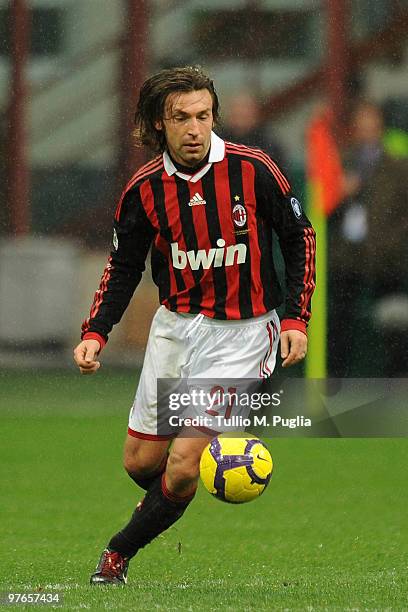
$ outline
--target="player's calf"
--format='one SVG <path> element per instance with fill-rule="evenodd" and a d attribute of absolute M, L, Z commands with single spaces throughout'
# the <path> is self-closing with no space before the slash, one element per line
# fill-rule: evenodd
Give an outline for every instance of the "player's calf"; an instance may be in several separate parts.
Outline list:
<path fill-rule="evenodd" d="M 124 454 L 124 468 L 137 485 L 146 490 L 150 487 L 152 483 L 158 475 L 162 474 L 166 468 L 168 453 L 167 449 L 169 443 L 166 441 L 154 441 L 138 439 L 128 435 L 125 443 Z"/>
<path fill-rule="evenodd" d="M 157 476 L 151 485 L 142 501 L 138 504 L 128 524 L 109 541 L 108 549 L 119 552 L 122 557 L 129 559 L 161 533 L 166 530 L 180 518 L 195 495 L 195 489 L 187 496 L 179 496 L 168 490 L 165 480 L 165 474 Z"/>
<path fill-rule="evenodd" d="M 187 496 L 192 494 L 196 489 L 199 476 L 199 467 L 201 455 L 203 450 L 210 439 L 206 436 L 191 438 L 177 438 L 172 446 L 165 472 L 165 479 L 166 485 L 171 492 L 180 496 Z"/>
<path fill-rule="evenodd" d="M 166 486 L 164 474 L 156 477 L 142 501 L 137 506 L 128 524 L 120 531 L 112 537 L 100 560 L 95 572 L 91 577 L 91 584 L 125 584 L 129 560 L 142 548 L 152 541 L 158 535 L 167 529 L 181 517 L 194 496 L 195 492 L 186 497 L 177 496 L 169 491 Z"/>
<path fill-rule="evenodd" d="M 196 489 L 199 476 L 199 459 L 195 455 L 191 456 L 183 452 L 172 449 L 168 459 L 165 474 L 165 482 L 169 491 L 178 496 L 188 496 Z"/>
<path fill-rule="evenodd" d="M 142 548 L 180 519 L 193 498 L 195 494 L 199 472 L 199 461 L 202 450 L 208 441 L 207 437 L 199 439 L 176 439 L 173 444 L 165 472 L 156 476 L 152 481 L 143 500 L 138 504 L 128 524 L 120 531 L 112 537 L 103 556 L 110 555 L 116 553 L 126 566 L 131 558 Z M 91 578 L 91 583 L 112 583 L 111 573 L 113 564 L 105 564 L 102 569 L 96 572 Z"/>
<path fill-rule="evenodd" d="M 150 487 L 158 476 L 163 474 L 165 472 L 168 459 L 168 455 L 166 452 L 166 455 L 162 460 L 159 466 L 152 469 L 150 465 L 146 470 L 142 469 L 138 466 L 135 472 L 135 465 L 125 465 L 125 468 L 128 474 L 137 485 L 146 491 L 148 491 Z"/>

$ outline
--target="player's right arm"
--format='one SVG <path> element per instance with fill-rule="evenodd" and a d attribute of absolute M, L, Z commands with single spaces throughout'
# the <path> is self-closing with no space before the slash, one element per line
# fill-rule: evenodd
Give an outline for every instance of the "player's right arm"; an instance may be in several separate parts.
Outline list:
<path fill-rule="evenodd" d="M 124 197 L 114 222 L 113 248 L 101 279 L 99 287 L 95 294 L 88 318 L 83 322 L 81 335 L 82 341 L 74 350 L 74 359 L 82 373 L 95 373 L 101 364 L 95 359 L 108 340 L 108 336 L 113 326 L 119 322 L 135 290 L 141 279 L 145 266 L 145 262 L 155 231 L 148 219 L 141 201 L 140 192 L 137 187 L 133 187 Z"/>
<path fill-rule="evenodd" d="M 90 339 L 81 341 L 79 345 L 74 350 L 74 359 L 80 370 L 81 374 L 93 374 L 100 368 L 100 362 L 96 360 L 101 348 L 100 343 L 96 340 Z"/>

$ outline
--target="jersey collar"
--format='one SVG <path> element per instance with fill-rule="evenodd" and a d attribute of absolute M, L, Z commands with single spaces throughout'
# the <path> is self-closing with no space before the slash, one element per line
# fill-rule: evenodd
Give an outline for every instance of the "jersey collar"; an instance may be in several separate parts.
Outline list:
<path fill-rule="evenodd" d="M 194 183 L 200 180 L 208 171 L 211 167 L 213 163 L 222 161 L 225 156 L 225 144 L 223 140 L 213 132 L 211 132 L 211 138 L 210 151 L 208 163 L 193 175 L 186 174 L 177 170 L 166 150 L 163 154 L 163 161 L 166 172 L 170 177 L 174 174 L 187 181 Z"/>

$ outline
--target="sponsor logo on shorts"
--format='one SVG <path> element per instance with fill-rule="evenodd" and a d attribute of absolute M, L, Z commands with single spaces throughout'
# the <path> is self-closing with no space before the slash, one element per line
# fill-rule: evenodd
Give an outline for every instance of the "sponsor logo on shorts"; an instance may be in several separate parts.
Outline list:
<path fill-rule="evenodd" d="M 229 246 L 225 248 L 225 241 L 221 238 L 217 240 L 217 248 L 210 248 L 209 250 L 201 249 L 196 251 L 192 250 L 186 252 L 180 248 L 177 242 L 171 243 L 172 261 L 174 268 L 181 269 L 185 269 L 189 263 L 191 270 L 197 270 L 201 267 L 208 270 L 211 267 L 231 266 L 235 264 L 242 264 L 246 261 L 247 249 L 247 245 L 240 243 Z"/>

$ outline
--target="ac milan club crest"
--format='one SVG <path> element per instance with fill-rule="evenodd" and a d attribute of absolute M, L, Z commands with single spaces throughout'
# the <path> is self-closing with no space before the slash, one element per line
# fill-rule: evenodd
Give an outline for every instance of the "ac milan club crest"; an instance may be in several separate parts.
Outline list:
<path fill-rule="evenodd" d="M 247 215 L 246 210 L 243 205 L 239 204 L 236 204 L 233 209 L 232 214 L 234 223 L 239 227 L 243 227 L 245 224 L 247 219 Z"/>

